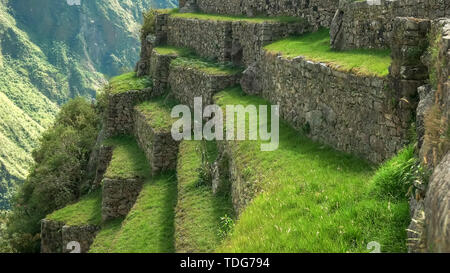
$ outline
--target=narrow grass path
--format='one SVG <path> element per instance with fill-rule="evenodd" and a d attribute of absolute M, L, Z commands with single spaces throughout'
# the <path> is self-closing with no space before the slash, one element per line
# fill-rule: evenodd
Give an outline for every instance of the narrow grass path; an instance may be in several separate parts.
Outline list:
<path fill-rule="evenodd" d="M 280 123 L 280 145 L 278 150 L 271 152 L 261 152 L 260 147 L 261 141 L 243 141 L 229 142 L 232 152 L 231 156 L 240 170 L 241 174 L 248 183 L 255 183 L 258 193 L 240 216 L 231 235 L 216 251 L 223 252 L 292 252 L 296 253 L 313 252 L 368 252 L 367 244 L 372 241 L 380 242 L 382 252 L 406 252 L 405 244 L 409 213 L 407 201 L 393 201 L 378 199 L 373 192 L 373 184 L 371 180 L 375 167 L 362 160 L 334 150 L 329 147 L 318 144 L 301 135 L 283 122 Z M 226 90 L 216 95 L 215 100 L 220 106 L 241 104 L 246 105 L 264 105 L 268 103 L 257 97 L 244 95 L 240 88 Z"/>
<path fill-rule="evenodd" d="M 214 196 L 212 192 L 211 186 L 207 184 L 202 176 L 202 149 L 204 149 L 204 142 L 198 141 L 183 141 L 180 145 L 177 173 L 178 183 L 178 202 L 176 207 L 175 224 L 175 240 L 176 252 L 189 253 L 201 253 L 212 252 L 221 242 L 219 231 L 220 219 L 226 215 L 231 216 L 233 213 L 230 197 L 221 195 Z"/>

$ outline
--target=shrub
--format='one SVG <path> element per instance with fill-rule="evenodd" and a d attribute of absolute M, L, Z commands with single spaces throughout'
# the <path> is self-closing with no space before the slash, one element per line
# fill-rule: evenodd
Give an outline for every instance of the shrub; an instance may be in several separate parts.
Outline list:
<path fill-rule="evenodd" d="M 44 133 L 40 141 L 40 146 L 32 153 L 35 163 L 28 177 L 13 201 L 13 208 L 8 223 L 8 232 L 12 239 L 11 243 L 16 251 L 23 252 L 33 252 L 39 250 L 39 242 L 40 220 L 53 211 L 63 207 L 77 199 L 80 195 L 80 185 L 84 181 L 89 157 L 95 144 L 99 126 L 99 119 L 93 106 L 86 100 L 82 98 L 76 98 L 64 105 L 56 118 L 54 125 Z"/>
<path fill-rule="evenodd" d="M 223 217 L 221 217 L 219 231 L 219 235 L 222 239 L 228 236 L 232 231 L 234 227 L 234 221 L 230 216 L 226 215 Z"/>

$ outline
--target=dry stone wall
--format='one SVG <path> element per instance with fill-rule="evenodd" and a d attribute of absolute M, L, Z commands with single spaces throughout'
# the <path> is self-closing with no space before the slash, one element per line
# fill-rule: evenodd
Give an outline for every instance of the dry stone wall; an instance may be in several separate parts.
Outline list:
<path fill-rule="evenodd" d="M 143 90 L 132 90 L 125 92 L 111 95 L 108 101 L 108 105 L 106 113 L 106 119 L 104 123 L 105 129 L 105 136 L 110 137 L 123 134 L 128 134 L 133 132 L 133 109 L 136 104 L 146 101 L 152 98 L 162 94 L 155 91 L 154 92 L 152 88 L 148 88 Z"/>
<path fill-rule="evenodd" d="M 177 159 L 179 144 L 180 143 L 172 139 L 170 128 L 162 131 L 158 131 L 153 128 L 151 122 L 146 115 L 146 114 L 139 110 L 139 108 L 135 108 L 134 116 L 135 114 L 135 128 L 134 135 L 135 135 L 139 145 L 144 152 L 151 165 L 152 174 L 155 175 L 162 172 L 176 170 Z"/>
<path fill-rule="evenodd" d="M 449 221 L 450 213 L 449 203 L 450 199 L 450 152 L 448 152 L 439 165 L 435 169 L 434 173 L 429 183 L 425 203 L 426 227 L 426 243 L 428 251 L 433 252 L 441 252 L 450 253 L 450 225 Z"/>
<path fill-rule="evenodd" d="M 199 56 L 214 59 L 220 62 L 232 62 L 237 65 L 242 65 L 247 66 L 258 60 L 262 54 L 262 48 L 269 43 L 290 35 L 300 34 L 311 30 L 308 23 L 302 21 L 294 23 L 266 22 L 260 23 L 241 21 L 219 21 L 192 19 L 169 17 L 168 22 L 168 43 L 173 46 L 192 48 Z"/>
<path fill-rule="evenodd" d="M 158 93 L 164 93 L 168 86 L 169 67 L 172 60 L 177 57 L 173 55 L 166 55 L 160 54 L 154 49 L 150 57 L 149 74 L 153 81 L 153 89 Z"/>
<path fill-rule="evenodd" d="M 435 19 L 443 17 L 450 17 L 450 2 L 446 0 L 380 0 L 379 5 L 375 4 L 371 4 L 367 1 L 340 0 L 339 8 L 336 12 L 331 25 L 331 39 L 332 47 L 336 49 L 371 48 L 389 48 L 391 41 L 394 21 L 396 17 L 412 17 L 426 19 Z M 373 0 L 373 3 L 379 0 Z"/>
<path fill-rule="evenodd" d="M 72 226 L 68 226 L 63 223 L 46 219 L 41 220 L 41 253 L 70 253 L 75 249 L 68 249 L 68 244 L 71 242 L 79 243 L 80 249 L 76 249 L 81 253 L 87 253 L 96 236 L 100 229 L 100 227 L 93 225 Z"/>
<path fill-rule="evenodd" d="M 442 158 L 450 148 L 450 130 L 449 126 L 450 114 L 450 30 L 450 19 L 435 20 L 432 24 L 432 29 L 430 33 L 430 38 L 432 35 L 433 42 L 431 50 L 435 56 L 425 55 L 421 59 L 428 65 L 433 83 L 428 87 L 424 87 L 432 97 L 431 102 L 425 110 L 424 116 L 429 116 L 428 120 L 424 120 L 424 137 L 423 144 L 420 151 L 420 156 L 423 162 L 431 168 L 439 164 Z"/>
<path fill-rule="evenodd" d="M 243 15 L 251 17 L 256 16 L 298 16 L 304 18 L 313 26 L 317 29 L 319 27 L 329 27 L 334 14 L 338 6 L 339 0 L 229 0 L 225 1 L 221 0 L 194 0 L 195 3 L 199 11 L 206 13 L 211 13 L 231 15 Z M 183 2 L 180 3 L 180 7 L 184 7 Z"/>
<path fill-rule="evenodd" d="M 280 116 L 295 128 L 303 131 L 313 139 L 330 145 L 337 149 L 363 157 L 373 162 L 381 162 L 395 154 L 405 144 L 413 110 L 399 100 L 404 96 L 399 92 L 393 90 L 390 80 L 386 77 L 362 76 L 338 71 L 324 64 L 309 61 L 299 56 L 291 60 L 267 52 L 260 64 L 261 81 L 262 87 L 261 95 L 272 103 L 280 105 Z"/>
<path fill-rule="evenodd" d="M 125 217 L 134 205 L 140 192 L 142 188 L 143 183 L 143 179 L 138 177 L 134 178 L 129 178 L 125 179 L 121 178 L 110 178 L 106 177 L 103 179 L 102 198 L 102 220 L 105 221 L 116 218 L 121 217 Z"/>
<path fill-rule="evenodd" d="M 231 61 L 232 31 L 232 26 L 231 22 L 179 18 L 173 17 L 169 17 L 168 22 L 168 44 L 179 47 L 186 47 L 195 50 L 200 56 L 215 59 L 222 62 Z"/>
<path fill-rule="evenodd" d="M 194 97 L 203 97 L 203 105 L 208 105 L 213 103 L 212 96 L 218 92 L 224 89 L 238 84 L 240 79 L 240 75 L 239 73 L 228 75 L 212 75 L 199 69 L 186 66 L 180 66 L 172 64 L 170 68 L 169 81 L 169 86 L 174 97 L 182 104 L 190 106 L 193 110 L 194 104 Z"/>

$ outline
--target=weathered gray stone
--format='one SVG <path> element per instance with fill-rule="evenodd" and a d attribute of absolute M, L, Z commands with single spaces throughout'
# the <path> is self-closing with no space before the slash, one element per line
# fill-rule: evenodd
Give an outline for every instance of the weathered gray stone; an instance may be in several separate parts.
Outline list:
<path fill-rule="evenodd" d="M 147 116 L 136 107 L 134 114 L 134 134 L 140 147 L 144 152 L 148 161 L 150 162 L 152 174 L 155 175 L 167 171 L 176 170 L 177 158 L 179 142 L 173 140 L 170 128 L 163 130 L 156 130 Z"/>
<path fill-rule="evenodd" d="M 126 216 L 131 209 L 134 205 L 139 194 L 142 188 L 143 183 L 143 179 L 138 177 L 136 178 L 121 179 L 119 178 L 110 178 L 106 177 L 103 179 L 102 198 L 102 220 L 105 221 L 117 218 Z"/>
<path fill-rule="evenodd" d="M 214 94 L 225 89 L 225 88 L 234 86 L 238 84 L 241 76 L 240 73 L 230 74 L 210 74 L 200 69 L 184 66 L 172 65 L 170 66 L 169 83 L 171 94 L 181 103 L 190 106 L 192 110 L 194 106 L 194 97 L 202 97 L 204 106 L 212 104 L 212 99 Z"/>
<path fill-rule="evenodd" d="M 426 195 L 425 203 L 427 250 L 431 252 L 450 252 L 450 221 L 449 223 L 450 211 L 449 205 L 450 199 L 450 152 L 448 152 L 439 165 L 435 169 L 430 181 Z"/>
<path fill-rule="evenodd" d="M 389 48 L 392 41 L 392 32 L 394 29 L 394 21 L 396 17 L 411 17 L 425 19 L 437 19 L 446 16 L 443 14 L 450 13 L 450 2 L 446 1 L 412 0 L 398 0 L 394 1 L 386 0 L 380 0 L 380 5 L 370 5 L 368 1 L 360 2 L 345 0 L 339 1 L 339 13 L 335 14 L 334 21 L 331 25 L 330 31 L 332 35 L 331 44 L 333 48 L 341 50 L 356 48 Z M 411 21 L 406 24 L 405 35 L 412 38 L 428 27 L 426 21 L 416 24 Z"/>

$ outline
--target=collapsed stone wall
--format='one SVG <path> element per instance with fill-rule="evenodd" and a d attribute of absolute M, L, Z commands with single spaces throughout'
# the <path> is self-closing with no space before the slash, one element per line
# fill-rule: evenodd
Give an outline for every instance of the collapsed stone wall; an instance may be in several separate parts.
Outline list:
<path fill-rule="evenodd" d="M 327 65 L 309 61 L 301 57 L 290 60 L 268 52 L 264 56 L 260 64 L 261 96 L 273 103 L 280 105 L 280 116 L 296 129 L 301 130 L 313 139 L 330 145 L 339 150 L 361 156 L 373 162 L 381 162 L 395 154 L 405 144 L 408 129 L 410 125 L 413 110 L 405 106 L 400 99 L 402 95 L 393 90 L 390 80 L 386 77 L 363 76 L 348 72 L 341 72 L 331 68 Z"/>
<path fill-rule="evenodd" d="M 161 94 L 155 91 L 155 93 L 152 88 L 148 88 L 143 90 L 131 90 L 129 91 L 111 95 L 108 100 L 108 105 L 105 118 L 104 125 L 105 135 L 107 138 L 110 137 L 123 134 L 130 134 L 133 130 L 133 109 L 136 104 L 146 101 L 152 98 Z"/>
<path fill-rule="evenodd" d="M 226 1 L 220 0 L 194 0 L 195 4 L 199 11 L 206 13 L 210 13 L 232 15 L 243 15 L 251 17 L 256 16 L 298 16 L 304 18 L 313 26 L 317 29 L 319 27 L 329 27 L 334 14 L 338 6 L 339 0 L 299 0 L 295 1 L 289 0 L 230 0 Z M 184 2 L 180 3 L 180 7 L 184 7 L 185 0 Z"/>
<path fill-rule="evenodd" d="M 134 129 L 135 127 L 134 134 L 140 147 L 144 152 L 151 165 L 151 170 L 153 175 L 163 172 L 172 170 L 176 170 L 177 159 L 179 144 L 179 142 L 173 140 L 170 129 L 159 131 L 155 130 L 146 115 L 137 108 L 135 108 L 134 117 L 135 122 Z"/>
<path fill-rule="evenodd" d="M 394 21 L 396 17 L 412 17 L 426 19 L 434 19 L 450 16 L 450 2 L 445 0 L 397 0 L 391 1 L 387 0 L 358 1 L 346 0 L 339 1 L 339 7 L 334 16 L 330 31 L 332 48 L 341 50 L 357 48 L 389 48 L 391 41 Z M 375 3 L 379 1 L 379 5 Z"/>
<path fill-rule="evenodd" d="M 306 22 L 289 23 L 271 22 L 258 23 L 241 21 L 219 21 L 192 19 L 169 17 L 168 22 L 168 43 L 175 46 L 192 48 L 200 56 L 208 58 L 215 59 L 220 62 L 232 62 L 237 65 L 243 65 L 247 66 L 258 60 L 262 54 L 262 48 L 269 43 L 290 35 L 301 34 L 312 29 Z"/>
<path fill-rule="evenodd" d="M 213 103 L 213 95 L 220 91 L 238 84 L 240 79 L 240 73 L 228 75 L 211 75 L 199 69 L 192 68 L 185 66 L 178 66 L 172 64 L 170 68 L 169 83 L 171 94 L 182 104 L 187 105 L 193 109 L 194 105 L 194 97 L 202 97 L 203 101 L 203 105 L 209 105 Z"/>
<path fill-rule="evenodd" d="M 46 219 L 41 220 L 41 253 L 69 253 L 75 250 L 81 253 L 87 253 L 95 238 L 100 229 L 100 227 L 93 225 L 72 226 L 68 226 L 63 223 Z M 80 249 L 69 248 L 69 242 L 74 242 L 79 243 Z"/>

